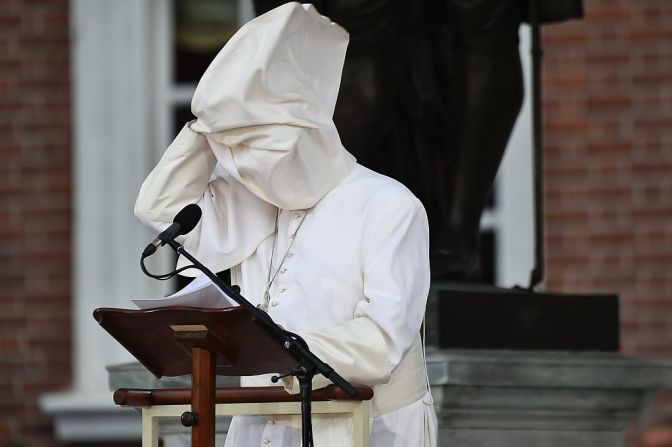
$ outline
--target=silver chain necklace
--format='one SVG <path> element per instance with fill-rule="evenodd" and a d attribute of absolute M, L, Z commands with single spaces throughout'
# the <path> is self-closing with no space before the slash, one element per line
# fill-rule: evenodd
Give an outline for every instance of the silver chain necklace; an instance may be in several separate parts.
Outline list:
<path fill-rule="evenodd" d="M 262 303 L 258 307 L 267 313 L 268 311 L 270 300 L 270 289 L 274 281 L 281 270 L 293 246 L 297 234 L 304 222 L 308 214 L 309 209 L 305 213 L 294 232 L 290 237 L 290 242 L 275 272 L 272 275 L 273 267 L 273 260 L 279 231 L 278 224 L 280 210 L 278 207 L 276 214 L 274 234 L 268 272 L 267 281 Z"/>

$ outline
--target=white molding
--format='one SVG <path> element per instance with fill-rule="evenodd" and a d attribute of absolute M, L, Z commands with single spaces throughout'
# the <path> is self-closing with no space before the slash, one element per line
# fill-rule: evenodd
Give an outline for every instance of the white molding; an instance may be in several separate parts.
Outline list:
<path fill-rule="evenodd" d="M 73 80 L 75 177 L 74 182 L 75 197 L 74 260 L 75 389 L 96 391 L 107 386 L 104 365 L 131 360 L 131 356 L 96 324 L 91 315 L 95 307 L 128 307 L 131 298 L 162 293 L 157 283 L 144 277 L 138 266 L 139 250 L 147 243 L 148 235 L 133 216 L 133 204 L 142 181 L 153 165 L 149 149 L 152 145 L 152 67 L 149 47 L 152 9 L 149 1 L 125 0 L 74 0 L 71 9 L 71 21 L 75 28 L 73 34 Z"/>
<path fill-rule="evenodd" d="M 110 394 L 100 394 L 107 386 L 106 364 L 130 361 L 132 357 L 95 323 L 91 312 L 98 307 L 129 307 L 131 298 L 165 294 L 165 285 L 144 277 L 139 268 L 139 252 L 151 237 L 133 217 L 133 204 L 141 183 L 153 165 L 152 151 L 155 135 L 153 79 L 155 71 L 152 60 L 153 16 L 168 3 L 160 0 L 72 0 L 70 4 L 74 159 L 73 230 L 73 376 L 72 390 L 43 396 L 41 403 L 44 410 L 55 416 L 56 432 L 64 440 L 121 439 L 125 416 L 113 405 Z M 100 401 L 102 395 L 109 401 L 103 405 Z M 106 424 L 95 422 L 98 418 Z"/>

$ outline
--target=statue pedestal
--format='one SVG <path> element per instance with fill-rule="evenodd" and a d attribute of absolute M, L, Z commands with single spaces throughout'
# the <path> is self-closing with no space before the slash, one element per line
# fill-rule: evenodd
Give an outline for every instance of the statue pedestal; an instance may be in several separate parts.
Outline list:
<path fill-rule="evenodd" d="M 655 392 L 661 388 L 672 388 L 672 361 L 643 360 L 614 353 L 590 353 L 484 350 L 444 350 L 432 349 L 427 352 L 428 370 L 439 423 L 439 446 L 497 447 L 522 446 L 549 447 L 614 447 L 623 445 L 622 433 L 641 412 Z M 189 386 L 188 378 L 168 378 L 157 380 L 139 364 L 110 366 L 110 387 L 114 389 L 122 387 L 151 388 Z M 190 433 L 176 421 L 161 426 L 164 434 Z M 218 377 L 222 386 L 235 386 L 237 378 Z M 218 432 L 225 433 L 228 426 L 228 420 L 218 421 Z M 173 437 L 166 447 L 178 446 L 179 437 Z"/>
<path fill-rule="evenodd" d="M 548 351 L 586 351 L 617 352 L 619 348 L 619 304 L 617 295 L 599 294 L 563 294 L 531 291 L 515 288 L 502 288 L 481 284 L 459 283 L 433 283 L 428 302 L 427 322 L 428 330 L 428 345 L 446 349 L 518 349 Z"/>

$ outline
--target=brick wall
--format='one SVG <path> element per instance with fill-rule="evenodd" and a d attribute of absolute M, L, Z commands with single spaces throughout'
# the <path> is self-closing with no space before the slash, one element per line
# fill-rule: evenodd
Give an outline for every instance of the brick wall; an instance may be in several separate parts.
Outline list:
<path fill-rule="evenodd" d="M 621 293 L 623 350 L 629 353 L 672 356 L 672 132 L 672 3 L 668 0 L 585 0 L 587 16 L 585 20 L 545 28 L 546 55 L 544 65 L 546 156 L 547 289 L 560 291 L 613 292 Z M 66 0 L 3 0 L 0 11 L 0 249 L 2 286 L 0 290 L 0 446 L 55 446 L 50 421 L 37 409 L 37 397 L 45 391 L 68 387 L 71 376 L 70 268 L 71 260 L 71 152 L 68 20 Z"/>
<path fill-rule="evenodd" d="M 594 292 L 618 292 L 621 296 L 621 319 L 622 349 L 629 354 L 672 356 L 672 3 L 668 0 L 585 0 L 586 20 L 546 28 L 544 35 L 546 50 L 544 68 L 544 125 L 546 133 L 546 168 L 547 288 L 552 290 Z"/>
<path fill-rule="evenodd" d="M 67 0 L 44 1 L 4 0 L 1 7 L 0 25 L 0 258 L 0 446 L 40 446 L 53 444 L 50 420 L 38 412 L 37 399 L 41 393 L 69 385 L 71 370 L 70 274 L 71 242 L 71 155 L 69 58 Z"/>

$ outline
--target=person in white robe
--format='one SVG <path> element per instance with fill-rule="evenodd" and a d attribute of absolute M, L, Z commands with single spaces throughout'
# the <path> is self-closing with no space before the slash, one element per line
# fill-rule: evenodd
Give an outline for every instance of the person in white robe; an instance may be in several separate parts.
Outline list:
<path fill-rule="evenodd" d="M 255 19 L 242 27 L 227 43 L 203 75 L 192 100 L 192 111 L 197 119 L 185 125 L 141 187 L 134 211 L 142 222 L 158 232 L 166 228 L 180 209 L 190 203 L 198 203 L 204 214 L 196 228 L 182 239 L 185 249 L 214 271 L 230 269 L 232 281 L 249 301 L 265 309 L 277 323 L 303 337 L 311 350 L 350 382 L 373 386 L 371 441 L 373 447 L 436 446 L 436 418 L 428 386 L 420 332 L 429 288 L 428 231 L 426 214 L 420 202 L 404 185 L 361 166 L 342 146 L 332 119 L 348 40 L 347 32 L 310 6 L 290 2 Z M 300 446 L 302 433 L 295 419 L 279 417 L 235 416 L 226 438 L 226 447 L 273 446 Z M 347 446 L 351 421 L 341 416 L 313 416 L 315 446 Z M 273 385 L 269 376 L 242 377 L 241 386 Z M 285 379 L 285 387 L 289 393 L 299 392 L 297 379 Z M 328 380 L 318 374 L 313 383 L 314 388 L 326 387 Z M 189 263 L 178 259 L 178 268 Z"/>

